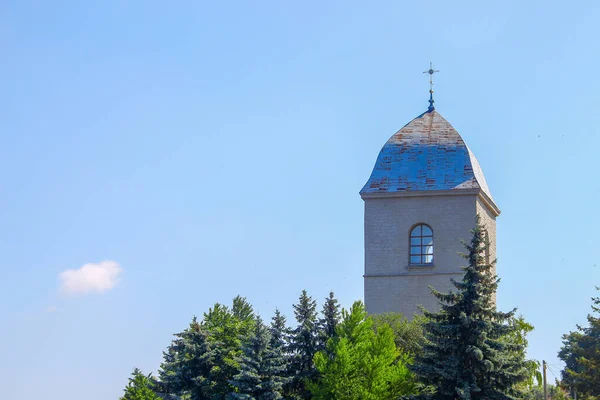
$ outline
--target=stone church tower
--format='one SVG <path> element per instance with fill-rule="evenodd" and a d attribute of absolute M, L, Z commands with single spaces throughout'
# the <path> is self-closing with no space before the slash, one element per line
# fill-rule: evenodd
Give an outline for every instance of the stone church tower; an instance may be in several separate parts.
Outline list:
<path fill-rule="evenodd" d="M 465 251 L 460 239 L 468 240 L 478 213 L 485 228 L 490 242 L 489 259 L 494 261 L 496 254 L 496 218 L 501 213 L 493 199 L 478 162 L 457 131 L 434 108 L 431 98 L 429 109 L 404 126 L 387 141 L 380 152 L 369 180 L 359 193 L 365 203 L 364 226 L 365 254 L 364 299 L 368 313 L 400 312 L 410 319 L 419 311 L 418 304 L 433 312 L 439 309 L 436 299 L 431 295 L 429 285 L 440 291 L 447 291 L 452 288 L 450 278 L 461 279 L 461 268 L 467 262 L 457 254 Z"/>

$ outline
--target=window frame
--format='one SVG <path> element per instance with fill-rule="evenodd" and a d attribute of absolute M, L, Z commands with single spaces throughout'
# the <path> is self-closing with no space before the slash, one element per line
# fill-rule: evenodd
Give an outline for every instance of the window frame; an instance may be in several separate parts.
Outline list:
<path fill-rule="evenodd" d="M 419 222 L 411 226 L 408 237 L 408 256 L 409 266 L 433 266 L 435 261 L 435 248 L 434 231 L 430 225 L 423 222 Z M 431 231 L 431 235 L 423 235 L 423 227 L 427 227 Z M 423 244 L 423 238 L 431 238 L 431 244 Z M 418 235 L 413 235 L 413 233 L 417 227 L 421 227 L 421 230 Z M 424 252 L 424 248 L 431 246 L 431 253 Z M 418 239 L 420 239 L 418 245 L 413 245 L 413 239 Z M 420 262 L 413 262 L 413 257 L 419 257 Z M 413 248 L 419 248 L 419 253 L 413 253 Z M 426 263 L 426 257 L 431 257 L 431 261 Z"/>

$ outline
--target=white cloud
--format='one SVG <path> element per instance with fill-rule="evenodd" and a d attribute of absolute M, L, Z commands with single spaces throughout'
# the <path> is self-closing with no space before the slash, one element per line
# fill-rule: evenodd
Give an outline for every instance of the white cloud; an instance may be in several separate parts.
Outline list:
<path fill-rule="evenodd" d="M 55 312 L 57 309 L 57 307 L 52 305 L 47 307 L 46 308 L 46 312 L 51 313 Z"/>
<path fill-rule="evenodd" d="M 83 294 L 93 292 L 102 293 L 111 289 L 119 282 L 119 276 L 123 270 L 117 262 L 113 261 L 103 261 L 99 263 L 88 263 L 77 269 L 72 269 L 66 270 L 60 273 L 59 277 L 61 281 L 61 292 L 68 294 Z"/>

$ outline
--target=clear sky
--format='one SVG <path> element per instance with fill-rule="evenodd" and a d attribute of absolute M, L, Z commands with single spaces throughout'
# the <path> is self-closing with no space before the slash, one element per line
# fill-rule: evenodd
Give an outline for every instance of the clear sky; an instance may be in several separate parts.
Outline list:
<path fill-rule="evenodd" d="M 530 339 L 530 356 L 548 361 L 555 372 L 561 369 L 556 358 L 562 335 L 585 321 L 595 285 L 600 285 L 598 160 L 600 115 L 597 111 L 600 7 L 596 1 L 380 1 L 224 2 L 113 0 L 95 2 L 5 0 L 0 3 L 0 222 L 0 308 L 0 386 L 5 399 L 101 400 L 118 398 L 134 365 L 155 372 L 172 335 L 217 301 L 229 303 L 236 294 L 245 295 L 265 319 L 278 307 L 291 317 L 291 307 L 303 288 L 321 300 L 333 289 L 344 306 L 362 297 L 363 249 L 363 203 L 358 194 L 370 173 L 380 148 L 392 134 L 427 108 L 428 77 L 422 74 L 430 60 L 442 71 L 436 75 L 436 108 L 458 130 L 478 158 L 502 215 L 498 220 L 499 309 L 517 307 L 536 328 Z"/>

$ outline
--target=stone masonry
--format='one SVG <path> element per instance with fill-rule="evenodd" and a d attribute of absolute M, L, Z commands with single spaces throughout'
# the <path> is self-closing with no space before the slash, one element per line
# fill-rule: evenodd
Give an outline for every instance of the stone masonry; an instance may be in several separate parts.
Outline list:
<path fill-rule="evenodd" d="M 400 312 L 408 318 L 419 312 L 419 304 L 429 310 L 438 310 L 436 299 L 431 294 L 429 285 L 440 291 L 447 291 L 452 288 L 450 278 L 460 279 L 466 260 L 459 256 L 459 252 L 465 252 L 460 240 L 470 240 L 470 231 L 474 226 L 476 212 L 480 213 L 482 222 L 485 226 L 490 239 L 490 258 L 495 259 L 495 218 L 483 205 L 477 194 L 473 194 L 422 196 L 408 196 L 365 199 L 365 265 L 364 286 L 365 302 L 368 313 Z M 411 266 L 409 262 L 409 236 L 411 228 L 418 223 L 426 223 L 432 228 L 434 236 L 434 263 L 430 266 Z"/>

